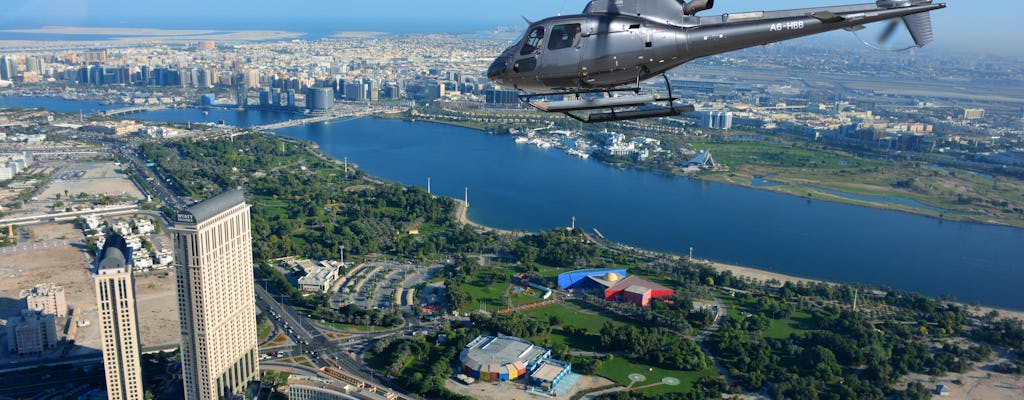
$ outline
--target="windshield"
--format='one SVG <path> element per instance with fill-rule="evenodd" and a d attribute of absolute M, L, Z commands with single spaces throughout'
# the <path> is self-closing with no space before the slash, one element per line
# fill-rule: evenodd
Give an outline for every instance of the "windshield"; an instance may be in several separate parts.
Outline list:
<path fill-rule="evenodd" d="M 527 55 L 532 53 L 536 51 L 539 47 L 544 37 L 544 27 L 536 27 L 531 30 L 527 35 L 524 43 L 520 51 L 520 55 Z"/>

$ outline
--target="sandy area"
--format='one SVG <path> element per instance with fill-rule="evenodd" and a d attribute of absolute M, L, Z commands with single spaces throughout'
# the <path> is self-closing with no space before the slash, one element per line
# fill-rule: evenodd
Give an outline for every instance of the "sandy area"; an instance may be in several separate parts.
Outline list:
<path fill-rule="evenodd" d="M 941 398 L 955 400 L 1017 400 L 1024 399 L 1024 376 L 1018 376 L 996 373 L 991 370 L 991 366 L 1005 360 L 1003 357 L 997 357 L 992 361 L 980 363 L 975 368 L 964 373 L 950 373 L 940 377 L 934 377 L 918 374 L 912 374 L 903 379 L 905 383 L 916 381 L 924 385 L 927 389 L 932 390 L 940 383 L 951 389 L 948 397 L 944 396 Z"/>
<path fill-rule="evenodd" d="M 92 260 L 80 247 L 65 246 L 57 248 L 24 251 L 11 254 L 5 254 L 0 257 L 0 316 L 7 317 L 17 314 L 20 310 L 25 308 L 25 301 L 19 298 L 19 292 L 39 284 L 52 283 L 63 286 L 69 308 L 75 310 L 75 320 L 80 315 L 96 314 L 96 304 L 93 284 L 86 264 Z M 95 349 L 99 349 L 99 338 L 95 329 L 81 329 L 75 337 L 76 344 Z M 48 229 L 44 227 L 33 227 L 33 231 L 38 235 L 52 236 L 59 233 L 61 229 Z M 77 233 L 76 242 L 81 243 L 82 235 Z"/>
<path fill-rule="evenodd" d="M 68 244 L 61 247 L 36 250 L 28 250 L 0 255 L 0 318 L 15 315 L 26 306 L 24 300 L 17 298 L 20 291 L 42 283 L 53 283 L 64 287 L 69 308 L 76 310 L 74 320 L 86 320 L 90 325 L 78 329 L 74 338 L 77 345 L 94 350 L 99 350 L 99 336 L 95 290 L 90 270 L 94 259 L 84 251 L 84 236 L 72 224 L 48 224 L 28 227 L 34 238 L 33 242 L 48 242 L 54 240 L 66 240 Z M 137 275 L 136 287 L 141 343 L 146 346 L 177 343 L 179 339 L 174 273 L 158 271 L 148 275 Z"/>
<path fill-rule="evenodd" d="M 120 170 L 113 162 L 100 162 L 96 163 L 81 163 L 69 164 L 58 168 L 50 185 L 38 198 L 42 200 L 55 200 L 58 193 L 63 197 L 66 189 L 69 195 L 74 196 L 79 193 L 87 193 L 97 195 L 120 195 L 125 194 L 138 199 L 145 199 L 144 195 Z M 77 172 L 86 172 L 80 178 L 70 179 L 60 179 L 62 175 Z"/>
<path fill-rule="evenodd" d="M 476 399 L 487 400 L 530 399 L 543 399 L 548 398 L 567 399 L 579 392 L 590 388 L 610 385 L 615 383 L 603 377 L 583 375 L 571 391 L 564 396 L 554 397 L 547 396 L 525 390 L 525 385 L 518 382 L 477 382 L 471 385 L 464 385 L 449 379 L 445 381 L 446 388 L 455 392 L 469 396 Z"/>
<path fill-rule="evenodd" d="M 176 285 L 175 276 L 172 271 L 168 270 L 164 272 L 159 271 L 150 274 L 136 275 L 136 286 L 137 314 L 140 326 L 140 340 L 143 346 L 175 344 L 180 342 L 177 300 L 175 289 Z"/>

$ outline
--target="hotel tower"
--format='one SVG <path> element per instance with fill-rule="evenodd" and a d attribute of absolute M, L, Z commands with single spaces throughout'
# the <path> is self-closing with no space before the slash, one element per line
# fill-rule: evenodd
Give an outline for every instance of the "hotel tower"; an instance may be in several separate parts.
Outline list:
<path fill-rule="evenodd" d="M 258 350 L 249 205 L 240 191 L 230 191 L 196 205 L 178 214 L 173 228 L 178 300 L 181 328 L 182 373 L 186 400 L 211 400 L 241 398 L 247 386 L 259 377 Z"/>

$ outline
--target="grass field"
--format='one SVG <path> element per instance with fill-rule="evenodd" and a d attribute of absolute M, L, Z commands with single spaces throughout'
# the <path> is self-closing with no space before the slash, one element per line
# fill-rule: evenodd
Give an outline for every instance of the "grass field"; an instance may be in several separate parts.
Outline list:
<path fill-rule="evenodd" d="M 954 168 L 934 166 L 923 162 L 905 161 L 882 161 L 813 143 L 780 139 L 783 143 L 699 141 L 690 143 L 696 148 L 711 149 L 717 162 L 729 165 L 729 173 L 713 173 L 702 175 L 706 179 L 750 187 L 750 178 L 756 175 L 773 174 L 772 180 L 785 184 L 766 189 L 803 197 L 809 196 L 835 202 L 884 208 L 954 219 L 965 219 L 983 222 L 994 221 L 1024 227 L 1024 181 L 993 176 Z M 888 201 L 866 201 L 828 195 L 815 187 L 832 189 L 856 195 L 906 198 L 934 207 L 953 211 L 939 212 Z"/>
<path fill-rule="evenodd" d="M 808 313 L 804 311 L 795 311 L 788 317 L 771 321 L 769 328 L 763 331 L 764 338 L 784 339 L 795 333 L 797 334 L 811 331 L 804 326 L 811 322 L 812 316 Z"/>
<path fill-rule="evenodd" d="M 479 308 L 481 304 L 490 311 L 494 311 L 508 307 L 502 298 L 509 286 L 509 279 L 500 275 L 508 272 L 502 269 L 492 268 L 481 268 L 481 271 L 475 276 L 473 280 L 465 283 L 461 286 L 472 296 L 472 302 L 470 306 L 473 309 Z"/>
<path fill-rule="evenodd" d="M 603 361 L 596 374 L 609 379 L 621 385 L 630 385 L 629 375 L 635 373 L 643 374 L 646 379 L 642 382 L 634 383 L 635 388 L 658 383 L 664 378 L 669 377 L 678 379 L 680 383 L 677 387 L 663 384 L 643 389 L 640 393 L 651 394 L 659 394 L 675 392 L 687 392 L 691 391 L 696 381 L 705 376 L 716 376 L 717 372 L 713 368 L 700 371 L 680 371 L 668 370 L 634 362 L 622 357 L 616 357 L 610 360 Z"/>
<path fill-rule="evenodd" d="M 628 325 L 632 322 L 616 315 L 599 313 L 598 311 L 585 309 L 575 304 L 567 303 L 562 303 L 556 305 L 530 310 L 525 312 L 526 315 L 545 322 L 549 321 L 551 316 L 557 316 L 561 321 L 561 326 L 572 326 L 585 329 L 592 333 L 598 333 L 605 322 L 609 321 L 616 326 Z M 591 350 L 589 349 L 579 349 L 582 350 Z"/>
<path fill-rule="evenodd" d="M 269 337 L 273 328 L 273 324 L 268 320 L 264 320 L 259 323 L 258 329 L 258 339 L 261 341 Z"/>

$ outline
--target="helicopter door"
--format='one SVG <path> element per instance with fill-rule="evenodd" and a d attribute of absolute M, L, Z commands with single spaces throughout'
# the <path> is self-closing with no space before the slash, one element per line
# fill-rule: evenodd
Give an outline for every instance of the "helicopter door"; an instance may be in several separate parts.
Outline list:
<path fill-rule="evenodd" d="M 641 25 L 638 21 L 630 19 L 613 19 L 601 18 L 597 23 L 593 31 L 588 33 L 584 39 L 586 43 L 580 68 L 585 74 L 583 84 L 598 87 L 613 86 L 632 82 L 636 80 L 637 74 L 636 70 L 637 66 L 642 60 L 645 50 L 645 44 L 640 32 Z"/>
<path fill-rule="evenodd" d="M 583 52 L 582 32 L 581 23 L 558 23 L 551 27 L 549 36 L 543 56 L 540 62 L 541 66 L 539 79 L 546 85 L 552 87 L 559 87 L 569 89 L 578 87 L 581 75 L 579 67 Z"/>

